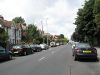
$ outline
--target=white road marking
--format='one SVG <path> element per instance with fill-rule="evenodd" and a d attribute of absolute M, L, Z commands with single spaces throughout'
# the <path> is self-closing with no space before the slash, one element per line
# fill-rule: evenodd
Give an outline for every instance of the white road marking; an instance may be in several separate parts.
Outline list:
<path fill-rule="evenodd" d="M 43 57 L 38 60 L 39 61 L 41 61 L 45 59 L 45 57 Z"/>

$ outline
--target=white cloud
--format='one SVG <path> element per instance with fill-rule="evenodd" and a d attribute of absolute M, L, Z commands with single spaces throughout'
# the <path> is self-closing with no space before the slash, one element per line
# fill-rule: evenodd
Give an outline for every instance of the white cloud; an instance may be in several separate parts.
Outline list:
<path fill-rule="evenodd" d="M 77 1 L 69 0 L 0 0 L 0 14 L 4 16 L 4 18 L 8 20 L 12 20 L 13 18 L 17 16 L 21 16 L 25 19 L 27 23 L 33 23 L 33 22 L 38 25 L 39 28 L 43 27 L 41 25 L 41 19 L 43 22 L 45 32 L 46 30 L 47 32 L 47 27 L 45 21 L 46 23 L 46 18 L 48 18 L 47 22 L 48 24 L 48 32 L 52 33 L 53 34 L 58 34 L 62 33 L 70 38 L 70 37 L 73 32 L 75 28 L 75 25 L 72 24 L 74 23 L 78 7 L 79 9 L 83 3 L 84 0 L 75 0 Z"/>
<path fill-rule="evenodd" d="M 70 37 L 73 32 L 75 28 L 75 26 L 73 25 L 77 10 L 77 8 L 70 9 L 73 7 L 70 7 L 67 1 L 65 0 L 58 0 L 56 3 L 45 11 L 44 16 L 46 19 L 48 16 L 48 24 L 49 32 L 51 32 L 53 34 L 57 33 L 58 34 L 63 33 L 66 37 L 67 35 L 69 39 Z"/>

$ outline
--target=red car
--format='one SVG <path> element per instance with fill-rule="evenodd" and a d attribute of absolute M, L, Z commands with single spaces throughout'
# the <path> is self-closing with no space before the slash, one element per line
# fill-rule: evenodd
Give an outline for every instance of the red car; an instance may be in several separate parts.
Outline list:
<path fill-rule="evenodd" d="M 11 50 L 14 56 L 15 55 L 22 55 L 20 56 L 25 55 L 23 56 L 31 54 L 33 53 L 33 49 L 28 45 L 16 45 L 14 46 L 13 46 L 12 50 Z"/>
<path fill-rule="evenodd" d="M 75 44 L 75 45 L 72 50 L 73 52 L 74 61 L 75 60 L 79 60 L 77 59 L 83 58 L 96 59 L 97 61 L 97 54 L 98 56 L 96 48 L 93 47 L 86 43 L 79 43 Z"/>

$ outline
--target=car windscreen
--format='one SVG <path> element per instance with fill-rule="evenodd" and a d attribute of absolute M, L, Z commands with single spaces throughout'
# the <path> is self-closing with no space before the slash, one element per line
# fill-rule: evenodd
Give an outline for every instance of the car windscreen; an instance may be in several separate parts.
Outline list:
<path fill-rule="evenodd" d="M 5 49 L 4 48 L 0 46 L 0 53 L 5 53 Z"/>
<path fill-rule="evenodd" d="M 80 44 L 76 44 L 76 47 L 81 48 L 88 48 L 92 47 L 88 44 L 82 44 L 78 43 Z"/>
<path fill-rule="evenodd" d="M 31 47 L 36 47 L 38 45 L 28 45 Z"/>

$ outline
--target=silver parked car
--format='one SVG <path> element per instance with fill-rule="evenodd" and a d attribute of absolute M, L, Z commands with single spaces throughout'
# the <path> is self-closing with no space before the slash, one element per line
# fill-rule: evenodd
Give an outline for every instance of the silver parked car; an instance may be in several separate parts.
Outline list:
<path fill-rule="evenodd" d="M 42 50 L 47 50 L 49 47 L 47 44 L 40 44 Z"/>

